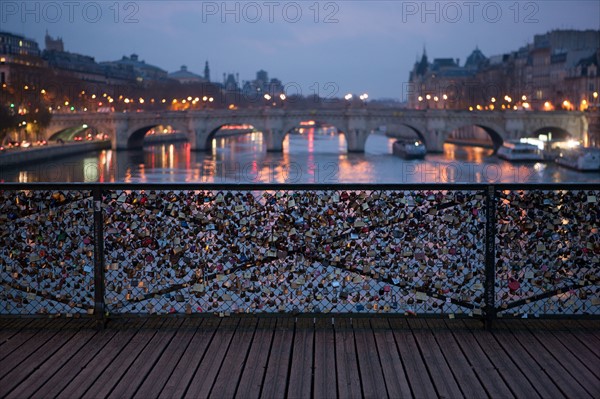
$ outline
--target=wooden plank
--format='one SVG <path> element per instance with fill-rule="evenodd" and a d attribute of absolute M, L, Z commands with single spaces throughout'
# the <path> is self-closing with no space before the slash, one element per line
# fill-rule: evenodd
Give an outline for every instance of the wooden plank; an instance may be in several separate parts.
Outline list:
<path fill-rule="evenodd" d="M 247 317 L 241 319 L 230 345 L 214 385 L 209 395 L 214 398 L 234 398 L 246 361 L 250 347 L 252 344 L 258 320 L 254 317 Z"/>
<path fill-rule="evenodd" d="M 10 326 L 20 321 L 27 320 L 29 319 L 19 318 L 8 318 L 0 316 L 0 335 L 2 332 L 2 330 L 13 328 Z"/>
<path fill-rule="evenodd" d="M 27 327 L 27 325 L 31 323 L 33 319 L 25 318 L 20 318 L 16 319 L 0 319 L 0 320 L 4 320 L 0 326 L 0 347 L 6 343 L 23 329 Z"/>
<path fill-rule="evenodd" d="M 374 334 L 375 343 L 380 359 L 383 376 L 389 398 L 405 398 L 413 396 L 411 392 L 409 383 L 404 369 L 402 360 L 399 355 L 393 333 L 388 321 L 386 318 L 374 318 L 369 321 Z"/>
<path fill-rule="evenodd" d="M 236 398 L 255 398 L 259 397 L 267 365 L 275 328 L 277 320 L 274 316 L 267 318 L 260 318 L 258 324 L 250 350 L 249 354 L 242 373 L 236 394 Z"/>
<path fill-rule="evenodd" d="M 291 357 L 292 344 L 294 336 L 294 319 L 290 317 L 283 317 L 278 319 L 274 334 L 271 350 L 268 361 L 263 386 L 261 393 L 261 397 L 266 398 L 282 398 L 285 396 L 288 379 L 289 365 Z"/>
<path fill-rule="evenodd" d="M 52 323 L 47 323 L 44 330 L 34 329 L 25 331 L 10 342 L 0 348 L 0 358 L 2 366 L 0 370 L 0 377 L 3 378 L 14 368 L 19 364 L 24 361 L 60 331 L 69 321 L 64 319 L 60 319 Z"/>
<path fill-rule="evenodd" d="M 35 320 L 17 334 L 10 337 L 0 348 L 0 362 L 4 363 L 4 359 L 9 357 L 14 357 L 13 352 L 30 341 L 34 344 L 41 345 L 70 320 L 63 319 L 53 320 L 47 319 Z M 27 350 L 31 353 L 37 349 L 28 344 L 28 349 L 21 350 L 20 350 L 16 357 L 22 359 L 27 356 Z M 5 372 L 8 370 L 0 370 L 0 376 L 4 375 L 3 371 Z"/>
<path fill-rule="evenodd" d="M 461 391 L 444 356 L 439 347 L 431 331 L 423 320 L 419 319 L 409 319 L 408 323 L 414 335 L 424 361 L 438 393 L 443 396 L 458 397 L 463 397 L 464 395 Z"/>
<path fill-rule="evenodd" d="M 463 322 L 459 320 L 451 321 L 446 319 L 446 325 L 461 349 L 468 362 L 477 376 L 484 388 L 487 396 L 494 398 L 513 398 L 514 395 L 494 364 L 488 358 L 471 333 L 465 326 Z"/>
<path fill-rule="evenodd" d="M 181 398 L 185 393 L 188 386 L 196 374 L 197 369 L 207 353 L 207 349 L 211 344 L 214 337 L 221 322 L 219 318 L 212 317 L 204 320 L 194 335 L 190 343 L 178 362 L 159 395 L 159 398 Z"/>
<path fill-rule="evenodd" d="M 330 398 L 337 397 L 337 384 L 334 329 L 331 318 L 317 318 L 315 325 L 314 374 L 314 398 Z"/>
<path fill-rule="evenodd" d="M 401 359 L 405 367 L 407 377 L 414 397 L 423 398 L 429 398 L 438 397 L 435 388 L 420 352 L 414 336 L 408 325 L 406 319 L 392 318 L 389 321 L 392 328 L 398 351 Z"/>
<path fill-rule="evenodd" d="M 596 377 L 600 378 L 600 368 L 596 366 L 600 363 L 600 358 L 596 356 L 583 344 L 577 339 L 577 335 L 563 328 L 555 328 L 548 329 L 548 324 L 546 320 L 541 321 L 542 325 L 561 343 L 561 345 L 568 349 L 573 356 L 574 356 L 593 373 Z"/>
<path fill-rule="evenodd" d="M 239 318 L 227 318 L 222 321 L 216 334 L 209 347 L 207 348 L 206 353 L 195 374 L 202 378 L 193 378 L 184 397 L 189 398 L 206 398 L 208 397 L 220 370 L 225 356 L 239 322 Z"/>
<path fill-rule="evenodd" d="M 578 318 L 577 323 L 580 325 L 581 329 L 591 332 L 599 341 L 600 339 L 600 320 L 594 319 L 587 320 L 579 319 Z"/>
<path fill-rule="evenodd" d="M 577 380 L 574 376 L 569 376 L 568 370 L 563 366 L 562 362 L 557 361 L 553 356 L 527 328 L 522 322 L 516 320 L 510 325 L 512 334 L 525 349 L 538 365 L 550 378 L 558 388 L 566 397 L 587 398 L 592 398 L 592 396 Z M 536 334 L 543 334 L 543 331 L 537 331 Z"/>
<path fill-rule="evenodd" d="M 85 369 L 88 365 L 104 348 L 107 343 L 114 337 L 117 332 L 116 330 L 108 329 L 99 332 L 89 341 L 71 358 L 69 362 L 51 376 L 40 388 L 34 396 L 38 398 L 52 398 L 57 396 L 77 375 L 81 370 Z"/>
<path fill-rule="evenodd" d="M 590 329 L 588 324 L 583 324 L 578 321 L 574 320 L 561 320 L 564 326 L 577 336 L 577 339 L 587 347 L 595 356 L 600 357 L 600 339 L 597 338 Z"/>
<path fill-rule="evenodd" d="M 31 352 L 28 356 L 21 358 L 15 355 L 9 357 L 3 361 L 2 365 L 8 372 L 0 380 L 0 396 L 4 396 L 15 388 L 24 380 L 33 373 L 40 364 L 42 364 L 63 347 L 70 339 L 76 335 L 78 328 L 66 328 L 63 330 L 55 331 L 51 331 L 52 335 L 40 345 L 36 345 L 31 342 L 25 347 L 27 349 L 35 347 L 35 351 Z"/>
<path fill-rule="evenodd" d="M 6 397 L 10 398 L 16 398 L 29 397 L 33 395 L 58 371 L 64 366 L 68 364 L 78 351 L 88 342 L 93 339 L 97 332 L 91 328 L 93 322 L 89 322 L 88 328 L 74 332 L 74 336 L 63 344 L 61 348 L 44 361 L 40 358 L 34 359 L 37 361 L 30 365 L 30 370 L 27 377 Z M 52 353 L 53 348 L 49 347 L 46 352 Z"/>
<path fill-rule="evenodd" d="M 132 397 L 150 372 L 175 335 L 177 328 L 184 322 L 181 318 L 166 320 L 166 321 L 154 335 L 150 341 L 134 360 L 125 373 L 121 376 L 120 380 L 110 393 L 108 397 L 117 398 L 128 398 Z"/>
<path fill-rule="evenodd" d="M 294 398 L 307 398 L 311 397 L 312 382 L 313 364 L 314 334 L 314 324 L 312 318 L 299 318 L 296 323 L 296 328 L 294 338 L 292 353 L 292 357 L 289 380 L 289 384 L 287 392 L 287 397 Z"/>
<path fill-rule="evenodd" d="M 160 357 L 156 364 L 152 369 L 133 397 L 142 399 L 156 397 L 161 391 L 166 384 L 180 359 L 188 349 L 192 339 L 201 325 L 204 319 L 198 318 L 186 318 L 165 350 Z"/>
<path fill-rule="evenodd" d="M 337 318 L 334 325 L 335 333 L 336 363 L 338 388 L 339 396 L 343 398 L 358 398 L 362 397 L 362 391 L 353 331 L 352 326 L 352 320 L 348 318 Z"/>
<path fill-rule="evenodd" d="M 386 385 L 380 360 L 372 329 L 368 319 L 360 318 L 352 320 L 357 355 L 360 375 L 361 376 L 363 396 L 366 398 L 383 398 L 389 396 L 386 389 Z"/>
<path fill-rule="evenodd" d="M 501 319 L 494 323 L 495 328 L 493 334 L 494 338 L 498 341 L 503 350 L 514 362 L 517 366 L 525 375 L 538 393 L 543 397 L 559 398 L 564 396 L 549 376 L 545 373 L 543 368 L 529 355 L 527 351 L 514 336 L 509 328 L 504 324 Z"/>
<path fill-rule="evenodd" d="M 448 327 L 442 319 L 430 319 L 425 322 L 433 333 L 436 342 L 445 358 L 452 373 L 457 381 L 464 396 L 468 398 L 480 398 L 488 396 L 486 392 L 478 378 L 478 374 L 474 370 Z"/>
<path fill-rule="evenodd" d="M 596 393 L 600 393 L 600 378 L 587 368 L 585 364 L 580 361 L 578 357 L 571 353 L 551 332 L 544 328 L 543 324 L 537 320 L 532 320 L 524 323 L 538 342 L 545 348 L 567 373 L 583 387 L 590 395 L 595 396 Z M 592 367 L 598 373 L 598 367 Z M 600 363 L 599 361 L 596 366 Z"/>
<path fill-rule="evenodd" d="M 468 320 L 462 320 L 471 333 L 472 337 L 473 347 L 478 344 L 483 352 L 488 358 L 506 383 L 507 386 L 517 398 L 540 398 L 540 396 L 525 374 L 526 370 L 522 371 L 499 343 L 491 332 L 482 330 L 478 321 Z"/>
<path fill-rule="evenodd" d="M 118 382 L 118 378 L 123 374 L 136 356 L 152 337 L 154 332 L 144 328 L 146 324 L 150 324 L 150 319 L 138 319 L 131 323 L 115 323 L 111 327 L 117 329 L 117 333 L 99 353 L 56 397 L 61 398 L 83 397 L 91 388 L 95 396 L 106 396 L 112 387 Z"/>

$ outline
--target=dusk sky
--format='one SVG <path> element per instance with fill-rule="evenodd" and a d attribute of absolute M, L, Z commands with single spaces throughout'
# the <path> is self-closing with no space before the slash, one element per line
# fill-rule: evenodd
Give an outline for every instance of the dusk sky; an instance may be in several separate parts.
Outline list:
<path fill-rule="evenodd" d="M 477 45 L 487 57 L 514 50 L 533 40 L 533 36 L 555 29 L 600 29 L 600 1 L 459 1 L 455 2 L 367 1 L 258 1 L 254 2 L 168 1 L 72 1 L 5 1 L 0 2 L 0 29 L 35 39 L 43 50 L 45 32 L 62 37 L 67 51 L 93 56 L 98 61 L 111 61 L 136 52 L 142 60 L 173 73 L 185 64 L 191 72 L 203 74 L 205 60 L 209 60 L 212 81 L 222 81 L 223 73 L 239 73 L 240 81 L 255 79 L 256 71 L 264 69 L 288 86 L 288 95 L 300 91 L 304 95 L 314 93 L 318 86 L 320 96 L 368 93 L 371 98 L 403 98 L 403 88 L 416 57 L 426 47 L 429 58 L 460 58 L 461 65 Z"/>

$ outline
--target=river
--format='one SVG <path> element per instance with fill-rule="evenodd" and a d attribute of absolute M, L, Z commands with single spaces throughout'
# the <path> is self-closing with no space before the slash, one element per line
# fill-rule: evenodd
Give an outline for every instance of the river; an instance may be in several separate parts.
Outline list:
<path fill-rule="evenodd" d="M 0 181 L 9 182 L 188 182 L 217 183 L 442 183 L 450 182 L 477 183 L 495 182 L 518 183 L 600 182 L 600 174 L 578 172 L 550 163 L 528 163 L 514 164 L 498 159 L 491 149 L 445 144 L 444 153 L 427 155 L 425 160 L 404 160 L 391 154 L 394 140 L 376 133 L 369 137 L 364 154 L 347 153 L 345 135 L 322 129 L 306 129 L 303 134 L 296 133 L 286 136 L 283 153 L 267 153 L 260 132 L 234 137 L 219 137 L 213 140 L 213 149 L 208 152 L 191 152 L 189 143 L 183 142 L 152 145 L 146 145 L 143 150 L 129 151 L 117 151 L 107 150 L 82 154 L 63 159 L 0 170 Z"/>

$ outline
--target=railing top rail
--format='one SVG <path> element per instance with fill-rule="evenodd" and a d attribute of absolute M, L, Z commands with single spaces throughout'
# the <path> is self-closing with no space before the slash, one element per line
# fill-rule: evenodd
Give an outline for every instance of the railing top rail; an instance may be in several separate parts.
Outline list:
<path fill-rule="evenodd" d="M 300 184 L 274 183 L 165 183 L 127 183 L 123 182 L 109 183 L 36 182 L 37 183 L 0 183 L 0 190 L 93 190 L 97 189 L 114 190 L 236 190 L 240 191 L 269 190 L 296 190 L 300 191 L 313 190 L 319 191 L 326 190 L 365 190 L 369 191 L 386 190 L 448 190 L 455 191 L 484 190 L 491 186 L 498 190 L 590 190 L 599 188 L 600 184 L 596 183 L 455 183 L 386 183 L 379 184 L 369 183 L 345 183 L 323 184 L 304 183 Z"/>

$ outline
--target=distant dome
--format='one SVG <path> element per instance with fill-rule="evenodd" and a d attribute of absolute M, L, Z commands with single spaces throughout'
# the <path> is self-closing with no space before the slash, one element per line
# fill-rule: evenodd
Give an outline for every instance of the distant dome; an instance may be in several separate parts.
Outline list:
<path fill-rule="evenodd" d="M 472 69 L 478 69 L 482 63 L 486 61 L 487 59 L 480 50 L 476 47 L 476 48 L 468 57 L 465 64 L 465 68 Z"/>

